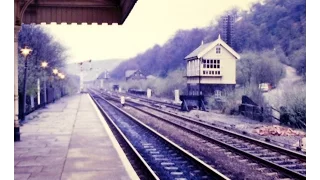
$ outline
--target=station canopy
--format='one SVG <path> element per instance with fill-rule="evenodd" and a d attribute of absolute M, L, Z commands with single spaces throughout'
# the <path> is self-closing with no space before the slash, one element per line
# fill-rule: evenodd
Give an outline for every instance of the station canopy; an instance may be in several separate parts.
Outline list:
<path fill-rule="evenodd" d="M 111 24 L 116 23 L 122 25 L 134 6 L 137 0 L 15 0 L 16 5 L 15 10 L 20 12 L 20 18 L 23 24 L 40 24 L 44 23 L 48 24 L 53 23 L 62 24 L 60 23 L 65 23 L 69 24 L 74 23 L 80 24 L 85 23 L 90 24 L 95 23 L 100 24 L 104 23 Z"/>

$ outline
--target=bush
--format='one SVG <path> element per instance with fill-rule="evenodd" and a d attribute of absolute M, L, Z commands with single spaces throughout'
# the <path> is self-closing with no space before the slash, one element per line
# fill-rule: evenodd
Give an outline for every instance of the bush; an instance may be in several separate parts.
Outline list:
<path fill-rule="evenodd" d="M 256 53 L 250 52 L 245 53 L 241 54 L 241 58 L 238 62 L 237 60 L 236 69 L 236 80 L 237 84 L 242 85 L 250 85 L 253 80 L 253 68 L 256 59 L 259 59 L 259 57 Z"/>
<path fill-rule="evenodd" d="M 163 97 L 172 98 L 174 97 L 174 90 L 178 89 L 180 90 L 180 94 L 186 93 L 187 89 L 186 83 L 187 85 L 186 78 L 182 76 L 186 75 L 185 69 L 177 69 L 177 70 L 170 72 L 166 78 L 161 78 L 142 80 L 138 80 L 124 81 L 119 83 L 120 87 L 125 89 L 128 90 L 129 88 L 133 88 L 142 90 L 146 90 L 148 88 L 152 89 L 154 95 Z"/>
<path fill-rule="evenodd" d="M 290 121 L 288 125 L 291 125 L 298 128 L 305 128 L 306 122 L 306 89 L 305 85 L 301 85 L 303 86 L 299 86 L 288 88 L 282 95 L 281 101 L 284 108 L 281 109 L 286 109 L 286 111 L 289 115 L 290 116 L 289 121 Z"/>
<path fill-rule="evenodd" d="M 222 113 L 228 114 L 232 115 L 237 114 L 239 105 L 241 104 L 241 98 L 243 94 L 238 90 L 234 90 L 236 91 L 229 91 L 227 95 L 222 98 L 222 100 L 224 103 L 222 105 Z"/>
<path fill-rule="evenodd" d="M 250 86 L 256 84 L 256 86 L 261 83 L 270 83 L 276 85 L 283 76 L 284 76 L 285 72 L 283 66 L 280 62 L 280 58 L 284 58 L 283 54 L 278 56 L 275 51 L 263 51 L 258 53 L 256 52 L 246 52 L 241 55 L 241 60 L 237 62 L 237 84 L 246 86 Z"/>
<path fill-rule="evenodd" d="M 232 90 L 227 91 L 225 96 L 222 96 L 219 100 L 214 98 L 212 95 L 205 99 L 208 105 L 208 108 L 213 109 L 219 109 L 222 113 L 227 114 L 237 114 L 239 105 L 241 104 L 242 100 L 242 96 L 245 95 L 252 99 L 254 102 L 261 106 L 265 106 L 264 98 L 260 90 L 255 86 L 246 86 L 248 87 L 244 87 L 238 88 L 232 91 Z"/>
<path fill-rule="evenodd" d="M 186 92 L 187 84 L 186 78 L 182 77 L 187 73 L 185 73 L 185 69 L 178 69 L 174 71 L 169 73 L 169 75 L 165 78 L 161 78 L 142 80 L 136 80 L 124 82 L 119 83 L 121 87 L 126 89 L 133 88 L 144 90 L 148 88 L 152 89 L 154 95 L 170 98 L 174 98 L 174 90 L 178 89 L 180 90 L 180 94 L 182 94 Z"/>
<path fill-rule="evenodd" d="M 283 66 L 280 62 L 279 58 L 276 54 L 275 51 L 266 51 L 262 52 L 259 59 L 258 59 L 253 67 L 253 79 L 254 77 L 256 83 L 258 84 L 263 83 L 270 83 L 274 85 L 276 85 L 280 80 L 280 79 L 284 77 L 285 73 Z"/>
<path fill-rule="evenodd" d="M 170 72 L 167 77 L 162 79 L 162 78 L 157 79 L 153 84 L 153 86 L 155 89 L 155 93 L 160 96 L 168 97 L 169 98 L 173 98 L 174 96 L 174 90 L 178 89 L 180 90 L 180 94 L 183 94 L 187 92 L 187 81 L 185 77 L 183 76 L 186 74 L 185 69 L 177 69 L 177 70 Z"/>

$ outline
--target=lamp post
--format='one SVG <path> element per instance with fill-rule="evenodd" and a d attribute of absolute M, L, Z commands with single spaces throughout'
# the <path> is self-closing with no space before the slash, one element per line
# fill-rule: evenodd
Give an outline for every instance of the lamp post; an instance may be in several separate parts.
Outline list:
<path fill-rule="evenodd" d="M 27 46 L 25 46 L 22 50 L 21 48 L 21 53 L 25 58 L 24 74 L 23 89 L 23 98 L 22 102 L 23 104 L 21 112 L 22 112 L 21 121 L 24 121 L 25 119 L 25 112 L 26 96 L 26 86 L 27 70 L 27 59 L 28 55 L 32 52 L 32 49 Z"/>
<path fill-rule="evenodd" d="M 54 68 L 52 71 L 54 75 L 57 75 L 59 72 L 57 68 Z M 56 96 L 55 92 L 55 88 L 53 88 L 53 102 L 55 102 Z M 52 78 L 55 79 L 55 76 Z"/>
<path fill-rule="evenodd" d="M 44 80 L 43 84 L 44 92 L 44 107 L 47 103 L 47 99 L 46 84 L 46 78 L 45 74 L 46 76 L 45 70 L 43 71 L 44 73 L 43 74 Z M 44 60 L 41 64 L 41 67 L 44 69 L 48 66 L 48 63 L 45 61 Z"/>
<path fill-rule="evenodd" d="M 84 92 L 83 91 L 83 66 L 82 68 L 83 62 L 81 62 L 79 63 L 80 67 L 80 87 L 79 85 L 80 93 Z"/>
<path fill-rule="evenodd" d="M 64 89 L 62 84 L 61 81 L 62 80 L 66 77 L 65 76 L 63 73 L 59 72 L 58 74 L 59 80 L 58 79 L 61 93 L 61 98 L 63 95 L 63 91 Z"/>

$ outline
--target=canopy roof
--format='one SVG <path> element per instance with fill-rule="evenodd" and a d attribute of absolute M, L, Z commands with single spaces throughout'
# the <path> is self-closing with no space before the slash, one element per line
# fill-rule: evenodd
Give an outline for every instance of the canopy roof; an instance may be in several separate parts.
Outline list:
<path fill-rule="evenodd" d="M 21 24 L 19 23 L 29 24 L 33 23 L 38 24 L 44 23 L 49 24 L 53 22 L 58 23 L 56 24 L 66 23 L 68 24 L 75 23 L 79 24 L 86 23 L 90 24 L 95 23 L 99 24 L 106 23 L 110 24 L 115 23 L 122 25 L 133 8 L 137 0 L 15 0 L 15 24 Z"/>

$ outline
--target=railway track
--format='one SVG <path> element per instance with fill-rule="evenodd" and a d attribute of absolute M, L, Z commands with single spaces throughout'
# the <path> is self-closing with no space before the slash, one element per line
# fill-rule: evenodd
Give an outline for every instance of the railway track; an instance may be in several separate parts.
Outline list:
<path fill-rule="evenodd" d="M 110 125 L 121 135 L 122 141 L 125 141 L 138 158 L 140 162 L 148 172 L 147 175 L 141 175 L 140 179 L 228 179 L 227 177 L 199 159 L 186 151 L 182 148 L 132 116 L 122 110 L 101 96 L 90 91 L 90 95 L 100 110 L 106 118 Z"/>
<path fill-rule="evenodd" d="M 240 155 L 245 156 L 265 166 L 273 169 L 291 178 L 300 179 L 306 179 L 306 155 L 280 147 L 258 140 L 217 127 L 198 121 L 188 118 L 184 117 L 143 104 L 135 102 L 129 102 L 128 105 L 153 117 L 154 117 L 190 132 L 191 133 L 196 134 L 207 141 L 217 144 L 234 152 Z"/>
<path fill-rule="evenodd" d="M 172 103 L 162 101 L 158 100 L 145 98 L 141 96 L 130 93 L 125 95 L 129 95 L 130 96 L 138 99 L 142 102 L 144 102 L 155 105 L 165 105 L 165 106 L 176 110 L 180 110 L 181 109 L 180 105 L 179 105 Z"/>

